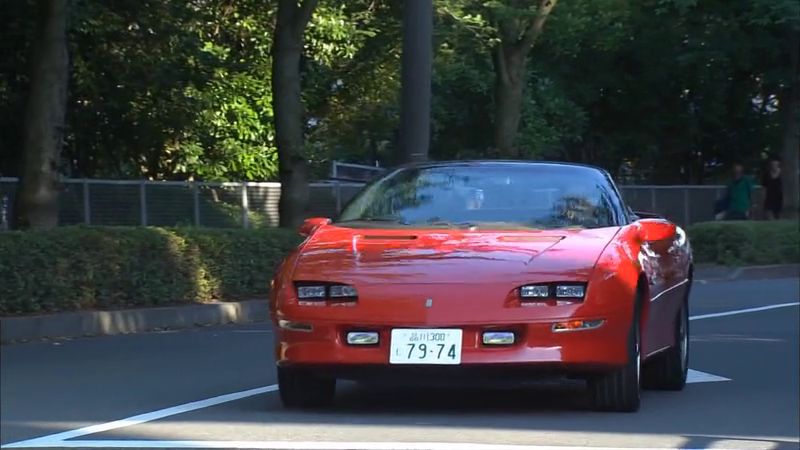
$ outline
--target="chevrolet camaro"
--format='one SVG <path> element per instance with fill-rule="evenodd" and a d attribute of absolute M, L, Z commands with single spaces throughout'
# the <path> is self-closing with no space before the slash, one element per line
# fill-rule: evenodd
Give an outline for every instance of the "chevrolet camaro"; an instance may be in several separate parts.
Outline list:
<path fill-rule="evenodd" d="M 280 396 L 286 407 L 317 407 L 333 401 L 337 379 L 453 379 L 460 376 L 482 380 L 533 379 L 544 374 L 584 380 L 595 408 L 611 411 L 637 411 L 642 388 L 681 390 L 686 382 L 689 346 L 688 304 L 693 264 L 690 243 L 681 227 L 654 214 L 636 213 L 625 204 L 609 173 L 599 168 L 576 164 L 504 161 L 422 162 L 397 168 L 366 186 L 349 202 L 336 219 L 308 218 L 299 229 L 305 240 L 282 261 L 272 281 L 269 308 L 276 330 L 275 348 Z"/>

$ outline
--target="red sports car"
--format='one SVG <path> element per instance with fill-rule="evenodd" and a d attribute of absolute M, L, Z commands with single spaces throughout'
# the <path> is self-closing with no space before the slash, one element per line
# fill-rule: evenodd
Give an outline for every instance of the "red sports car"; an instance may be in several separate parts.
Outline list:
<path fill-rule="evenodd" d="M 337 379 L 453 377 L 459 376 L 525 380 L 541 374 L 585 378 L 595 406 L 601 410 L 634 411 L 639 407 L 641 386 L 679 391 L 686 382 L 688 354 L 688 303 L 693 265 L 690 244 L 683 230 L 667 220 L 633 212 L 623 201 L 609 173 L 595 167 L 562 163 L 480 161 L 416 164 L 397 168 L 364 188 L 344 209 L 336 220 L 314 218 L 306 220 L 300 231 L 307 238 L 281 264 L 271 286 L 270 311 L 277 330 L 275 350 L 281 399 L 287 407 L 323 405 L 333 399 Z"/>

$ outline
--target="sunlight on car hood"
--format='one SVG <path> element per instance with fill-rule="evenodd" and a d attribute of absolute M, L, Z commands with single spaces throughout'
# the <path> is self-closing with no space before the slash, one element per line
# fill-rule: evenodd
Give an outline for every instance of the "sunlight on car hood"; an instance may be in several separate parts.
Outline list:
<path fill-rule="evenodd" d="M 368 282 L 372 279 L 395 283 L 481 283 L 492 281 L 530 280 L 531 276 L 558 277 L 562 279 L 586 279 L 602 251 L 617 231 L 617 227 L 594 229 L 511 231 L 422 230 L 381 230 L 326 227 L 314 235 L 302 249 L 295 272 L 295 279 L 333 280 L 344 282 L 350 280 Z"/>

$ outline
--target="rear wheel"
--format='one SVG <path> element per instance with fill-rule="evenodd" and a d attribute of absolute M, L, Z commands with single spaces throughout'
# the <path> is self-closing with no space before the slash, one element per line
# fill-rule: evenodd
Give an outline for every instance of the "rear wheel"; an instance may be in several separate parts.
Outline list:
<path fill-rule="evenodd" d="M 628 344 L 628 363 L 622 368 L 596 379 L 590 381 L 589 386 L 595 408 L 604 411 L 627 412 L 634 412 L 638 410 L 640 405 L 641 377 L 641 342 L 639 300 L 641 296 L 637 296 L 633 319 Z"/>
<path fill-rule="evenodd" d="M 284 406 L 288 408 L 309 408 L 327 406 L 332 402 L 335 394 L 336 378 L 322 377 L 315 375 L 308 370 L 284 368 L 278 367 L 278 381 L 280 398 Z"/>
<path fill-rule="evenodd" d="M 670 390 L 682 390 L 686 383 L 688 368 L 689 338 L 688 304 L 685 300 L 675 320 L 675 345 L 654 359 L 645 366 L 644 377 L 645 387 L 649 389 Z"/>

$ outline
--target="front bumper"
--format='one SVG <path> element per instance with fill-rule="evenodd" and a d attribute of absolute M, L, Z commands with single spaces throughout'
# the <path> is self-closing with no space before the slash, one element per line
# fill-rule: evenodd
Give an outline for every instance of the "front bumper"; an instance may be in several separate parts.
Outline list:
<path fill-rule="evenodd" d="M 613 314 L 600 317 L 569 317 L 562 319 L 550 319 L 522 323 L 458 324 L 439 323 L 433 324 L 359 324 L 317 320 L 290 319 L 311 326 L 311 331 L 300 331 L 277 328 L 276 360 L 280 367 L 318 367 L 345 374 L 352 372 L 365 372 L 371 368 L 378 371 L 401 373 L 412 369 L 457 371 L 461 368 L 486 368 L 501 367 L 512 369 L 577 372 L 603 370 L 624 365 L 627 361 L 627 340 L 632 317 L 624 309 L 620 309 Z M 453 367 L 429 366 L 398 366 L 389 364 L 390 337 L 392 328 L 459 328 L 463 330 L 461 364 Z M 596 329 L 562 332 L 555 332 L 551 329 L 555 321 L 576 319 L 594 320 L 603 318 L 604 324 Z M 516 343 L 509 345 L 484 345 L 481 336 L 486 331 L 514 331 Z M 346 343 L 346 334 L 350 331 L 374 331 L 379 333 L 379 343 L 375 345 L 351 345 Z"/>

